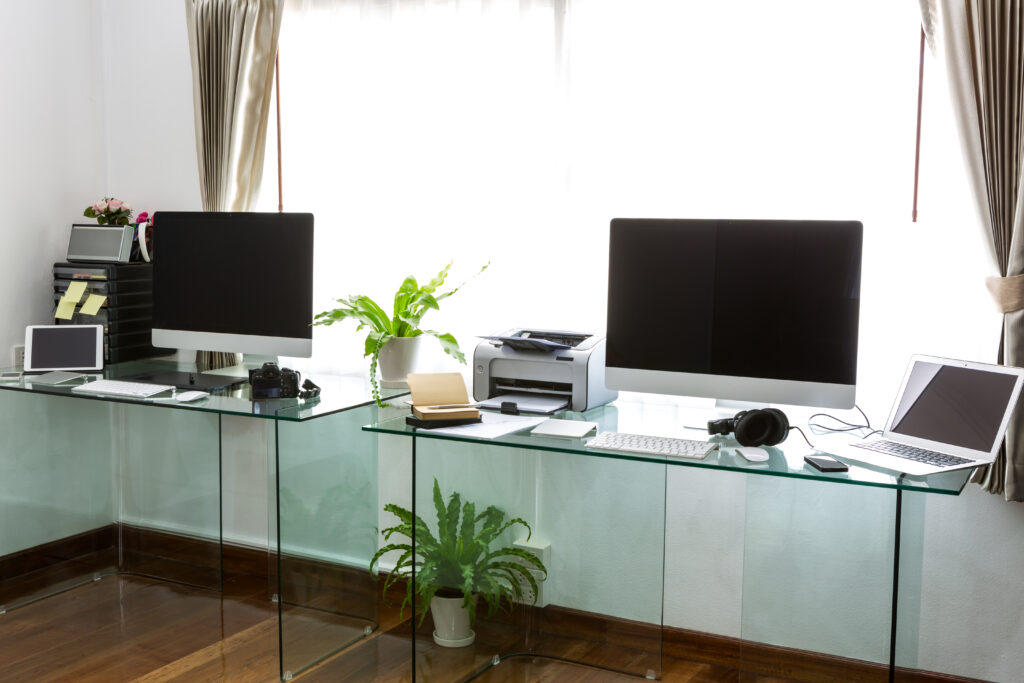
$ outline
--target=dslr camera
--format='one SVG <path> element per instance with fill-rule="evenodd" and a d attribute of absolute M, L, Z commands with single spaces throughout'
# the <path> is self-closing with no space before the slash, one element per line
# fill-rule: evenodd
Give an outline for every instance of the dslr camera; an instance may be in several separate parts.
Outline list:
<path fill-rule="evenodd" d="M 253 369 L 249 371 L 249 382 L 251 386 L 251 395 L 253 399 L 282 398 L 299 398 L 299 387 L 300 373 L 287 368 L 279 368 L 277 364 L 272 362 L 265 362 L 260 369 Z"/>

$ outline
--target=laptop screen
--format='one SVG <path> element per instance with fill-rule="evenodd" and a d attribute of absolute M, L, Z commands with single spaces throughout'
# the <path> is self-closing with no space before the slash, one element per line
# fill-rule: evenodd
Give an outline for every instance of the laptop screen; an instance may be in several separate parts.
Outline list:
<path fill-rule="evenodd" d="M 899 434 L 985 452 L 992 450 L 997 437 L 1017 380 L 1015 375 L 921 361 L 916 361 L 913 366 L 894 416 L 889 431 Z"/>

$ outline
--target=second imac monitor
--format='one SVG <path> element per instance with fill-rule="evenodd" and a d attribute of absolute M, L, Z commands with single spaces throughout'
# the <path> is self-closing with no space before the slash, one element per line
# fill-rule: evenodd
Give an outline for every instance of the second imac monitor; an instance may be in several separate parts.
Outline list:
<path fill-rule="evenodd" d="M 609 388 L 765 403 L 779 403 L 838 408 L 853 408 L 855 396 L 862 243 L 862 223 L 851 221 L 698 220 L 613 219 L 610 231 L 606 382 Z"/>

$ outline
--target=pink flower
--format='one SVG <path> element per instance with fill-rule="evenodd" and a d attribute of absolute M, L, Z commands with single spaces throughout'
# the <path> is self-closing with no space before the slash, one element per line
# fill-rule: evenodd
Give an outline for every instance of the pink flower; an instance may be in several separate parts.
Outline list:
<path fill-rule="evenodd" d="M 146 223 L 150 222 L 150 216 L 148 212 L 144 211 L 137 215 L 136 224 L 142 223 Z"/>
<path fill-rule="evenodd" d="M 107 208 L 112 212 L 119 211 L 122 207 L 124 203 L 120 200 L 114 199 L 110 199 L 107 204 Z"/>
<path fill-rule="evenodd" d="M 122 202 L 121 205 L 121 210 L 127 213 L 130 213 L 132 208 L 130 204 L 126 202 Z"/>
<path fill-rule="evenodd" d="M 98 213 L 102 213 L 106 211 L 107 207 L 107 201 L 101 200 L 93 205 L 94 211 Z"/>

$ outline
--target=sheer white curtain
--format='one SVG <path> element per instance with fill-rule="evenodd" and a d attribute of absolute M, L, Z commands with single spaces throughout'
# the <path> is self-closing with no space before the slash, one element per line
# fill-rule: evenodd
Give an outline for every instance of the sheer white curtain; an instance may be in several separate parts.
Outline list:
<path fill-rule="evenodd" d="M 558 70 L 561 48 L 555 31 L 564 16 L 562 0 L 519 2 L 388 1 L 289 2 L 282 28 L 281 47 L 284 198 L 286 210 L 315 212 L 316 229 L 316 310 L 329 307 L 332 297 L 369 293 L 389 311 L 395 289 L 408 274 L 428 280 L 453 258 L 453 283 L 457 283 L 491 260 L 492 268 L 423 321 L 433 329 L 458 332 L 455 320 L 464 320 L 459 340 L 465 351 L 472 348 L 472 335 L 492 332 L 491 327 L 536 322 L 519 311 L 476 313 L 486 301 L 504 305 L 495 287 L 528 283 L 505 293 L 510 297 L 534 296 L 537 281 L 551 288 L 563 279 L 550 269 L 561 262 L 559 240 L 535 243 L 538 229 L 551 235 L 561 227 L 560 204 L 565 182 L 564 156 L 560 145 L 564 96 Z M 316 359 L 335 370 L 363 368 L 361 338 L 348 325 L 316 330 Z M 269 186 L 263 194 L 268 209 L 276 194 Z"/>
<path fill-rule="evenodd" d="M 963 290 L 984 266 L 981 252 L 977 273 L 946 253 L 962 230 L 960 196 L 945 186 L 947 163 L 937 154 L 956 137 L 926 117 L 921 219 L 910 223 L 920 15 L 915 1 L 741 0 L 709 3 L 650 0 L 324 0 L 287 3 L 281 33 L 282 108 L 285 209 L 315 212 L 317 236 L 316 309 L 328 308 L 333 297 L 366 292 L 387 307 L 404 276 L 429 277 L 452 258 L 456 282 L 490 260 L 492 267 L 425 320 L 433 328 L 454 333 L 468 353 L 476 335 L 520 325 L 602 332 L 605 322 L 607 225 L 616 216 L 860 219 L 867 227 L 861 337 L 861 384 L 878 393 L 876 413 L 882 420 L 909 352 L 928 352 L 981 359 L 998 342 L 970 335 L 975 319 L 987 311 L 984 290 L 964 300 Z M 343 324 L 316 331 L 317 362 L 337 370 L 363 370 L 361 336 Z M 952 304 L 966 322 L 951 333 L 941 321 Z M 276 209 L 276 188 L 268 186 L 262 196 L 267 211 Z M 893 324 L 915 330 L 893 339 Z"/>

